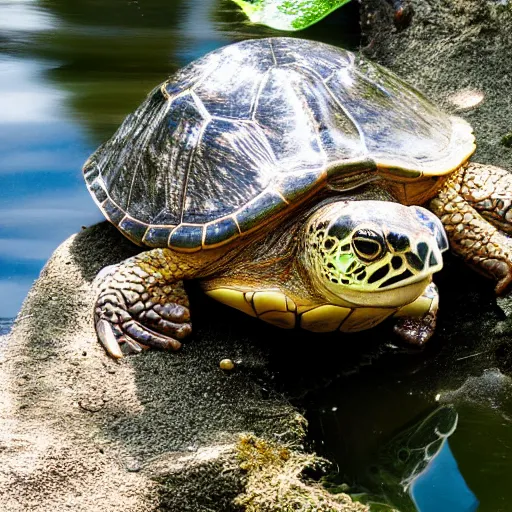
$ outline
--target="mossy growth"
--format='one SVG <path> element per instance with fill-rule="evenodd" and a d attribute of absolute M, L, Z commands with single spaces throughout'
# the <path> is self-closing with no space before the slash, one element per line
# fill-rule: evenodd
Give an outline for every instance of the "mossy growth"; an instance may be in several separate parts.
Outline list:
<path fill-rule="evenodd" d="M 325 469 L 328 462 L 314 454 L 300 452 L 286 445 L 270 442 L 252 435 L 245 435 L 240 438 L 237 447 L 237 454 L 241 469 L 245 471 L 247 476 L 245 492 L 236 498 L 236 504 L 243 507 L 246 512 L 290 512 L 294 511 L 309 512 L 361 512 L 370 510 L 365 506 L 359 503 L 355 503 L 345 494 L 331 494 L 317 482 L 304 478 L 305 471 L 316 471 Z"/>
<path fill-rule="evenodd" d="M 500 144 L 508 148 L 512 148 L 512 132 L 507 134 L 503 136 L 502 137 L 500 142 L 502 143 Z"/>

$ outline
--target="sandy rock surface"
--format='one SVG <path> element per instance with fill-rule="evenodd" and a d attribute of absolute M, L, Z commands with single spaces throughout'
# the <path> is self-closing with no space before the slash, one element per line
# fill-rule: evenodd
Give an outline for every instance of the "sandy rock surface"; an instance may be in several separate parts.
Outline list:
<path fill-rule="evenodd" d="M 260 349 L 248 339 L 235 339 L 221 328 L 221 342 L 214 342 L 205 325 L 198 322 L 196 340 L 177 354 L 150 352 L 116 362 L 108 358 L 96 340 L 91 317 L 94 294 L 92 279 L 100 268 L 126 257 L 133 249 L 113 228 L 103 223 L 70 238 L 54 254 L 27 298 L 1 359 L 0 442 L 0 510 L 8 512 L 61 510 L 106 511 L 171 510 L 175 511 L 232 510 L 231 500 L 242 491 L 241 476 L 234 454 L 234 446 L 241 432 L 252 432 L 274 440 L 300 442 L 303 419 L 282 397 L 264 395 L 254 376 L 263 373 L 265 360 Z M 219 361 L 225 356 L 238 361 L 238 368 L 228 374 L 219 369 Z"/>

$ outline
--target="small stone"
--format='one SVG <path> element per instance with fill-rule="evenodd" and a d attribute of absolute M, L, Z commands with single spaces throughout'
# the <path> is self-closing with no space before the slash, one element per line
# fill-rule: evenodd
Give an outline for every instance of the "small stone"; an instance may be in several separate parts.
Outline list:
<path fill-rule="evenodd" d="M 222 370 L 230 371 L 234 369 L 235 365 L 233 361 L 230 359 L 224 359 L 220 361 L 219 365 Z"/>
<path fill-rule="evenodd" d="M 460 90 L 452 94 L 447 98 L 450 103 L 455 107 L 456 107 L 456 111 L 465 111 L 470 110 L 476 107 L 482 103 L 485 96 L 483 92 L 477 89 L 468 89 L 470 88 Z"/>
<path fill-rule="evenodd" d="M 138 472 L 141 470 L 141 466 L 139 462 L 135 460 L 131 461 L 127 464 L 126 469 L 129 472 Z"/>

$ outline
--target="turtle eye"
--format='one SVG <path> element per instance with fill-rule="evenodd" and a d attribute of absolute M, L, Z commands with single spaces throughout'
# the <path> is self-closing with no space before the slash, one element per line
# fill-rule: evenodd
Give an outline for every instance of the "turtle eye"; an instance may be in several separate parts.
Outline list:
<path fill-rule="evenodd" d="M 384 240 L 382 235 L 370 229 L 360 229 L 353 234 L 352 241 L 352 245 L 358 257 L 364 261 L 374 261 L 380 258 L 384 252 Z"/>

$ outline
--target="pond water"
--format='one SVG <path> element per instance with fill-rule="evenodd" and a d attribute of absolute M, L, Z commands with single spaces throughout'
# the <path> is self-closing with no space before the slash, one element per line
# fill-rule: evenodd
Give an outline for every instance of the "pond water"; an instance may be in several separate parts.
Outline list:
<path fill-rule="evenodd" d="M 7 332 L 31 284 L 54 249 L 68 236 L 103 219 L 82 182 L 81 167 L 88 155 L 115 131 L 121 120 L 140 103 L 148 92 L 176 69 L 211 50 L 237 40 L 272 35 L 273 31 L 246 23 L 238 8 L 228 0 L 80 0 L 5 0 L 0 3 L 0 335 Z M 348 380 L 341 379 L 334 385 L 309 399 L 310 420 L 325 453 L 340 463 L 340 480 L 379 496 L 383 490 L 366 479 L 366 467 L 373 464 L 395 484 L 416 471 L 397 463 L 391 456 L 379 463 L 385 446 L 398 446 L 395 435 L 403 433 L 398 444 L 403 447 L 410 441 L 411 426 L 422 425 L 439 404 L 433 396 L 415 392 L 430 378 L 430 373 L 391 372 L 378 366 Z M 452 469 L 451 483 L 459 486 L 451 512 L 467 512 L 479 501 L 483 512 L 507 511 L 507 475 L 512 474 L 510 420 L 494 402 L 461 400 L 457 406 L 457 429 L 444 444 L 433 451 L 442 455 L 443 467 Z M 360 43 L 357 2 L 352 2 L 300 36 L 356 49 Z M 446 492 L 441 485 L 426 480 L 427 470 L 417 479 L 415 495 L 400 502 L 403 510 L 444 511 L 439 504 Z M 508 391 L 508 380 L 482 369 L 476 388 L 498 384 Z M 340 403 L 351 409 L 350 419 L 340 417 Z M 421 428 L 422 439 L 429 439 L 432 427 Z M 431 495 L 429 506 L 420 496 Z M 393 416 L 393 429 L 389 428 L 389 415 Z M 475 457 L 483 461 L 475 465 Z"/>

